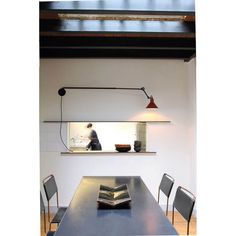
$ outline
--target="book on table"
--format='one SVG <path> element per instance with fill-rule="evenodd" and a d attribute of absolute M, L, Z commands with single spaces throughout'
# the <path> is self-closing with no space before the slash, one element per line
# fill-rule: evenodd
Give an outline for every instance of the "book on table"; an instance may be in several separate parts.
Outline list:
<path fill-rule="evenodd" d="M 131 199 L 128 188 L 126 184 L 125 184 L 118 186 L 113 188 L 113 187 L 106 186 L 104 185 L 100 185 L 97 201 L 100 207 L 116 208 L 125 207 L 125 208 L 128 207 L 131 200 Z"/>

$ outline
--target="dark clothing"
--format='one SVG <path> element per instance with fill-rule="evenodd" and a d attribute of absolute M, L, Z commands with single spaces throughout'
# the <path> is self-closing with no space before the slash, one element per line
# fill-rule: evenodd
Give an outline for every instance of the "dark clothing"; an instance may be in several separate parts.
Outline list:
<path fill-rule="evenodd" d="M 102 150 L 102 148 L 98 138 L 97 134 L 95 130 L 92 130 L 89 137 L 91 141 L 90 142 L 87 146 L 87 148 L 91 148 L 91 150 Z"/>

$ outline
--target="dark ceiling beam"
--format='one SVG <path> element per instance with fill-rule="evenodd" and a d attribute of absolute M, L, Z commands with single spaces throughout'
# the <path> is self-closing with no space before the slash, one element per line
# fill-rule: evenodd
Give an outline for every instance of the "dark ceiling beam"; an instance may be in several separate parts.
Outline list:
<path fill-rule="evenodd" d="M 110 49 L 100 49 L 68 48 L 67 49 L 63 48 L 41 48 L 40 51 L 40 57 L 43 58 L 148 58 L 177 59 L 181 59 L 183 60 L 192 56 L 192 54 L 196 51 L 192 50 L 163 50 L 165 49 L 159 50 L 150 50 L 142 49 L 138 50 L 134 49 L 126 49 L 122 50 L 118 48 Z"/>
<path fill-rule="evenodd" d="M 192 51 L 196 49 L 193 47 L 144 47 L 126 46 L 128 47 L 122 46 L 63 46 L 65 47 L 57 46 L 41 46 L 42 49 L 50 49 L 50 48 L 54 49 L 58 49 L 62 48 L 67 49 L 92 49 L 90 50 L 97 49 L 102 50 L 106 49 L 108 50 L 112 49 L 121 50 L 157 50 L 190 50 Z"/>
<path fill-rule="evenodd" d="M 52 37 L 50 36 L 57 37 L 66 37 L 70 38 L 79 37 L 83 38 L 84 37 L 88 38 L 91 37 L 100 38 L 98 37 L 109 38 L 114 38 L 112 37 L 121 38 L 138 38 L 136 37 L 143 38 L 195 38 L 195 33 L 177 33 L 173 32 L 167 33 L 159 32 L 161 33 L 153 33 L 149 32 L 145 33 L 141 32 L 98 32 L 94 31 L 88 32 L 70 32 L 50 31 L 40 32 L 40 36 L 46 37 L 47 36 Z"/>
<path fill-rule="evenodd" d="M 183 37 L 176 38 L 172 37 L 130 37 L 130 35 L 115 37 L 97 36 L 74 36 L 69 37 L 63 33 L 59 36 L 40 36 L 40 57 L 43 58 L 104 58 L 145 58 L 182 59 L 184 60 L 195 53 L 195 38 Z"/>
<path fill-rule="evenodd" d="M 40 46 L 44 47 L 45 46 L 86 46 L 84 47 L 91 46 L 120 46 L 151 47 L 191 47 L 195 48 L 195 38 L 191 38 L 181 37 L 177 38 L 163 37 L 131 37 L 133 36 L 128 37 L 122 36 L 124 37 L 106 37 L 106 35 L 98 37 L 99 36 L 88 36 L 80 37 L 82 36 L 74 37 L 61 36 L 54 36 L 56 37 L 48 36 L 40 36 Z"/>
<path fill-rule="evenodd" d="M 183 60 L 186 62 L 189 62 L 190 61 L 194 58 L 196 58 L 196 52 L 194 52 L 191 56 Z"/>

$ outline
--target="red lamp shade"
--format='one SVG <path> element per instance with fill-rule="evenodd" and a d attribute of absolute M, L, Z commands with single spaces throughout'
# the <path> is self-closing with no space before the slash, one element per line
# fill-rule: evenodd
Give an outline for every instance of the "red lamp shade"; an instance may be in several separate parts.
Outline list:
<path fill-rule="evenodd" d="M 150 98 L 150 101 L 146 108 L 158 108 L 158 106 L 156 105 L 152 96 L 150 96 L 149 100 Z"/>

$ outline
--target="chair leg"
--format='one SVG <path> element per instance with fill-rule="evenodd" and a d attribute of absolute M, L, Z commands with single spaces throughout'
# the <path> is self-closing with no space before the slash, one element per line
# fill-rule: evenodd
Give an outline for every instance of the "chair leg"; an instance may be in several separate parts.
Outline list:
<path fill-rule="evenodd" d="M 166 211 L 166 216 L 168 216 L 168 208 L 169 198 L 167 198 L 167 202 Z"/>
<path fill-rule="evenodd" d="M 158 203 L 159 203 L 160 191 L 160 187 L 158 190 Z"/>
<path fill-rule="evenodd" d="M 51 229 L 51 221 L 49 224 L 49 232 Z"/>
<path fill-rule="evenodd" d="M 50 210 L 49 201 L 48 204 L 48 222 L 50 222 Z"/>
<path fill-rule="evenodd" d="M 172 214 L 172 223 L 174 226 L 174 207 L 173 205 Z"/>
<path fill-rule="evenodd" d="M 189 222 L 188 220 L 187 227 L 187 235 L 189 235 Z"/>
<path fill-rule="evenodd" d="M 44 216 L 44 231 L 46 234 L 46 215 L 45 211 L 43 212 Z"/>
<path fill-rule="evenodd" d="M 59 199 L 58 192 L 56 192 L 57 200 L 57 208 L 59 208 Z"/>

